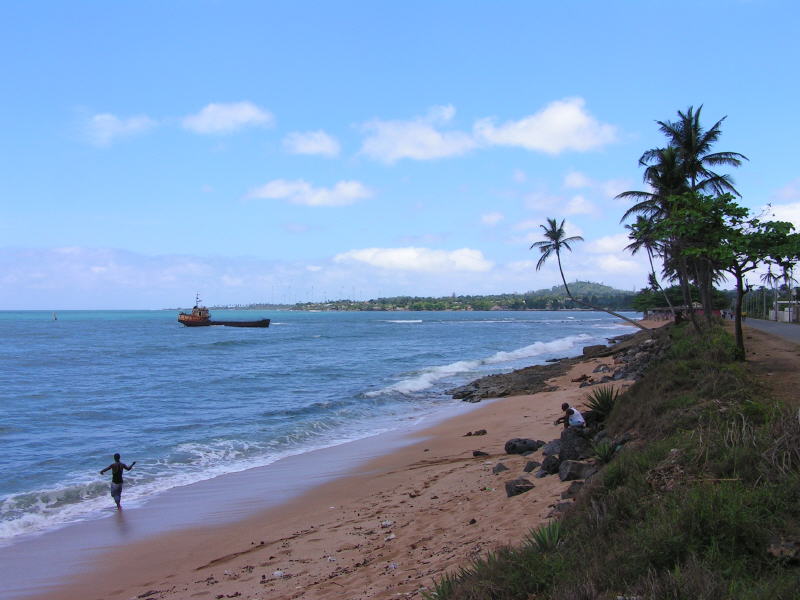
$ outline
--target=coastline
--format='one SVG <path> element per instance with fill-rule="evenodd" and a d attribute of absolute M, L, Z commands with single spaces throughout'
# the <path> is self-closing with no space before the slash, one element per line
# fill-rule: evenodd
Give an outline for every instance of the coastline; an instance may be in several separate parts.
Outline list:
<path fill-rule="evenodd" d="M 394 593 L 418 597 L 420 588 L 430 584 L 432 577 L 501 545 L 519 542 L 533 526 L 545 519 L 567 485 L 553 476 L 536 480 L 534 491 L 507 499 L 502 482 L 520 476 L 528 457 L 504 455 L 504 441 L 517 436 L 548 440 L 559 436 L 560 429 L 552 425 L 562 401 L 578 404 L 585 394 L 573 380 L 612 360 L 607 356 L 569 359 L 568 372 L 547 381 L 552 390 L 467 406 L 455 416 L 395 439 L 369 439 L 281 461 L 241 476 L 251 481 L 218 481 L 204 491 L 225 496 L 227 489 L 251 485 L 258 477 L 280 483 L 281 503 L 254 513 L 252 505 L 209 520 L 209 525 L 154 535 L 119 547 L 95 546 L 98 555 L 86 564 L 86 572 L 30 598 L 169 598 L 198 597 L 293 598 L 383 597 Z M 492 475 L 491 468 L 502 460 L 513 476 Z M 487 436 L 465 437 L 464 432 L 487 429 Z M 484 450 L 489 456 L 474 459 L 471 450 Z M 622 379 L 614 385 L 627 386 L 630 382 Z M 303 486 L 292 486 L 302 476 Z M 540 452 L 530 458 L 542 460 Z"/>

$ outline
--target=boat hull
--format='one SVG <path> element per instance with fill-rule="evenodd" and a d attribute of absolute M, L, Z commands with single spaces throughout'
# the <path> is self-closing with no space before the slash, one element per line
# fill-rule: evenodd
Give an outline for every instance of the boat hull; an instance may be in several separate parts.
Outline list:
<path fill-rule="evenodd" d="M 217 321 L 207 320 L 201 321 L 179 320 L 182 324 L 188 327 L 222 326 L 235 327 L 265 328 L 269 327 L 270 319 L 261 319 L 263 320 L 251 321 Z"/>

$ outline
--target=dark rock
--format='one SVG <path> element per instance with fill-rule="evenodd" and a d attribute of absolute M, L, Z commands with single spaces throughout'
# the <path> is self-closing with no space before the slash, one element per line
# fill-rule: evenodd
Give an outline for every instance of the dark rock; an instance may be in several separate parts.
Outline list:
<path fill-rule="evenodd" d="M 489 456 L 489 454 L 485 452 L 477 450 L 474 450 L 473 453 L 473 457 L 482 457 Z"/>
<path fill-rule="evenodd" d="M 551 455 L 546 457 L 543 461 L 542 466 L 542 470 L 548 474 L 554 474 L 558 472 L 560 463 L 560 458 L 556 455 Z"/>
<path fill-rule="evenodd" d="M 593 371 L 593 373 L 605 373 L 611 371 L 611 369 L 608 365 L 602 364 L 596 367 Z"/>
<path fill-rule="evenodd" d="M 607 432 L 605 430 L 601 430 L 594 436 L 593 441 L 594 443 L 598 443 L 603 440 L 607 438 L 608 436 Z"/>
<path fill-rule="evenodd" d="M 524 472 L 529 473 L 533 471 L 536 467 L 540 467 L 541 463 L 537 461 L 528 461 L 524 468 Z"/>
<path fill-rule="evenodd" d="M 560 461 L 569 460 L 580 460 L 592 456 L 592 452 L 591 445 L 584 432 L 574 428 L 568 428 L 563 431 L 561 435 L 561 449 L 559 455 Z"/>
<path fill-rule="evenodd" d="M 545 443 L 539 440 L 534 440 L 523 438 L 513 438 L 515 439 L 508 440 L 505 445 L 505 452 L 508 454 L 522 454 L 523 452 L 534 451 L 538 450 Z"/>
<path fill-rule="evenodd" d="M 559 476 L 562 481 L 569 481 L 579 479 L 584 479 L 597 472 L 597 467 L 593 464 L 572 460 L 566 460 L 561 463 L 559 467 Z"/>
<path fill-rule="evenodd" d="M 479 436 L 486 435 L 487 431 L 485 429 L 481 429 L 473 432 L 467 432 L 463 437 L 475 436 Z"/>
<path fill-rule="evenodd" d="M 477 523 L 477 520 L 473 518 L 468 522 L 469 525 L 473 525 Z"/>
<path fill-rule="evenodd" d="M 533 476 L 536 478 L 543 478 L 545 477 L 550 474 L 542 469 L 541 469 Z"/>
<path fill-rule="evenodd" d="M 492 473 L 496 475 L 496 474 L 509 470 L 503 463 L 499 463 L 492 468 Z"/>
<path fill-rule="evenodd" d="M 583 381 L 580 385 L 579 387 L 581 388 L 590 386 L 594 384 L 596 382 L 592 381 Z"/>
<path fill-rule="evenodd" d="M 570 485 L 561 495 L 562 499 L 570 499 L 575 498 L 578 493 L 582 488 L 585 482 L 579 481 L 573 481 Z"/>
<path fill-rule="evenodd" d="M 605 351 L 608 346 L 600 344 L 601 345 L 593 345 L 587 346 L 583 348 L 582 352 L 584 356 L 588 356 L 596 354 Z"/>
<path fill-rule="evenodd" d="M 516 479 L 505 482 L 505 486 L 507 497 L 515 496 L 529 491 L 535 487 L 534 484 L 527 479 L 523 478 Z"/>
<path fill-rule="evenodd" d="M 543 455 L 546 456 L 552 455 L 560 453 L 561 449 L 561 443 L 560 439 L 556 439 L 549 442 L 543 446 L 542 451 Z"/>
<path fill-rule="evenodd" d="M 575 504 L 572 502 L 560 502 L 552 506 L 552 510 L 548 513 L 547 517 L 557 517 L 561 515 L 571 508 Z"/>
<path fill-rule="evenodd" d="M 508 373 L 491 375 L 483 377 L 465 385 L 446 390 L 454 398 L 470 402 L 478 402 L 484 398 L 504 397 L 509 395 L 532 394 L 544 391 L 552 391 L 557 388 L 545 382 L 552 378 L 566 374 L 571 367 L 580 361 L 576 358 L 568 358 L 549 364 L 531 366 Z"/>

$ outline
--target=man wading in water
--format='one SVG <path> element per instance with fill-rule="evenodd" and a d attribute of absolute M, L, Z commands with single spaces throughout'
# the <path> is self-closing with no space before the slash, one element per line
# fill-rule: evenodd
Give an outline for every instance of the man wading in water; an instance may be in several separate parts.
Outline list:
<path fill-rule="evenodd" d="M 123 470 L 131 470 L 136 463 L 136 461 L 132 462 L 130 466 L 120 462 L 120 454 L 115 452 L 114 457 L 115 462 L 100 471 L 101 475 L 110 469 L 112 472 L 112 482 L 110 488 L 111 495 L 116 503 L 117 510 L 121 510 L 122 508 L 120 503 L 123 484 Z"/>

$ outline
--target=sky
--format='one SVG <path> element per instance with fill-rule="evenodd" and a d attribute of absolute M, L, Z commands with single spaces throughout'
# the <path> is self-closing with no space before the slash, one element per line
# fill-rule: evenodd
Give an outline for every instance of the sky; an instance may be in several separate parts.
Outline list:
<path fill-rule="evenodd" d="M 793 0 L 593 1 L 284 2 L 206 1 L 71 2 L 6 0 L 0 8 L 0 309 L 152 309 L 191 305 L 197 292 L 207 304 L 316 301 L 335 299 L 523 292 L 561 284 L 555 261 L 537 271 L 535 243 L 547 218 L 565 219 L 567 233 L 584 237 L 562 260 L 568 281 L 590 280 L 630 291 L 647 285 L 647 258 L 625 252 L 626 230 L 619 220 L 629 205 L 613 197 L 621 191 L 644 189 L 638 159 L 645 150 L 665 145 L 655 121 L 676 119 L 677 111 L 700 106 L 705 127 L 726 116 L 717 150 L 743 152 L 750 160 L 732 173 L 743 204 L 757 213 L 769 204 L 773 215 L 800 225 L 798 79 L 800 8 Z"/>

